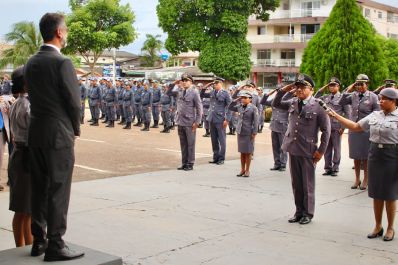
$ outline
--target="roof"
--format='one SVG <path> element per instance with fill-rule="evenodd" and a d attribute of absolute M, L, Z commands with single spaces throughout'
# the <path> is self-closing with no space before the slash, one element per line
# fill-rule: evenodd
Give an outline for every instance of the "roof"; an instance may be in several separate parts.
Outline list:
<path fill-rule="evenodd" d="M 138 55 L 125 51 L 116 51 L 116 57 L 131 58 L 135 58 L 139 57 Z M 113 57 L 113 51 L 105 50 L 104 50 L 101 56 L 102 57 Z M 90 51 L 89 56 L 93 56 L 93 53 L 91 52 Z"/>
<path fill-rule="evenodd" d="M 357 0 L 357 1 L 360 5 L 364 5 L 370 7 L 372 7 L 378 9 L 392 12 L 398 14 L 398 8 L 384 4 L 370 0 Z"/>

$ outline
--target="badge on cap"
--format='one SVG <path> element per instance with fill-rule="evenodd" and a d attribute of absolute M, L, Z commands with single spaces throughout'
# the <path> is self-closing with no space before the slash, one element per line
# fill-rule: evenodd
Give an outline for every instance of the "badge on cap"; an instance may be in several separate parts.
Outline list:
<path fill-rule="evenodd" d="M 297 78 L 299 80 L 297 81 L 301 81 L 305 80 L 305 78 L 303 74 L 299 74 Z"/>

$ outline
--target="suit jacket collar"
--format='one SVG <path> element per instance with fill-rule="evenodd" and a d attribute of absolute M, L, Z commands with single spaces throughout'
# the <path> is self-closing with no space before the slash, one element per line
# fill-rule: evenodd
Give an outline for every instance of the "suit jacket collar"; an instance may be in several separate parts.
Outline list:
<path fill-rule="evenodd" d="M 61 55 L 61 53 L 53 47 L 52 46 L 44 45 L 40 47 L 40 52 L 51 52 L 56 54 Z"/>

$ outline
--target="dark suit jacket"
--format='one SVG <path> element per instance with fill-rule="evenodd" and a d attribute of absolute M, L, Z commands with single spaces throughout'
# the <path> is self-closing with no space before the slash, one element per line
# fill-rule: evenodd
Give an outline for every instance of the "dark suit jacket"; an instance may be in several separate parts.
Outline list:
<path fill-rule="evenodd" d="M 42 46 L 39 52 L 30 58 L 25 67 L 25 79 L 27 84 L 31 108 L 31 121 L 29 131 L 28 143 L 30 147 L 53 148 L 58 149 L 72 147 L 74 144 L 74 137 L 80 135 L 80 92 L 75 70 L 70 59 L 61 55 L 58 51 L 51 47 L 47 46 Z"/>

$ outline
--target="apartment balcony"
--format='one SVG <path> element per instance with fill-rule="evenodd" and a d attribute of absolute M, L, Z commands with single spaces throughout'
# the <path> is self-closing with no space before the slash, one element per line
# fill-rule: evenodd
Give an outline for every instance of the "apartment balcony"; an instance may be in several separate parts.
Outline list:
<path fill-rule="evenodd" d="M 253 62 L 252 72 L 298 72 L 300 63 L 294 59 L 257 59 L 257 60 Z"/>
<path fill-rule="evenodd" d="M 253 44 L 264 43 L 304 43 L 309 41 L 315 34 L 283 34 L 281 35 L 248 35 L 247 38 L 248 41 Z"/>
<path fill-rule="evenodd" d="M 255 15 L 250 15 L 248 22 L 249 25 L 277 25 L 279 24 L 284 25 L 287 23 L 307 23 L 305 24 L 318 23 L 322 24 L 326 21 L 330 14 L 330 10 L 326 9 L 293 9 L 291 10 L 276 10 L 275 12 L 271 12 L 269 20 L 267 21 L 258 20 Z"/>

